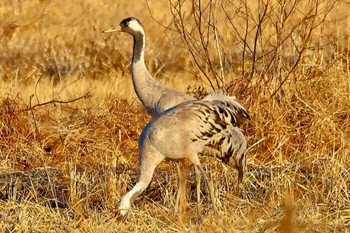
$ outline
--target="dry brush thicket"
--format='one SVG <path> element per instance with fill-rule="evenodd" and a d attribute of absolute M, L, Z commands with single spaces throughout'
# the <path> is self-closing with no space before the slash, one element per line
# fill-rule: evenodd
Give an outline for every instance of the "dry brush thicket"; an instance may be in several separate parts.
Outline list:
<path fill-rule="evenodd" d="M 1 80 L 0 125 L 0 231 L 5 232 L 116 232 L 171 232 L 175 231 L 244 232 L 301 232 L 320 232 L 347 231 L 350 226 L 350 103 L 349 48 L 350 6 L 348 1 L 315 0 L 311 1 L 292 0 L 236 1 L 227 0 L 213 1 L 120 1 L 117 5 L 115 1 L 5 1 L 0 2 L 0 76 Z M 180 223 L 173 212 L 177 187 L 174 163 L 163 163 L 157 171 L 150 186 L 142 197 L 136 200 L 134 211 L 126 222 L 115 219 L 115 207 L 120 197 L 137 181 L 137 140 L 142 129 L 149 119 L 133 92 L 130 75 L 131 37 L 121 34 L 101 34 L 102 30 L 109 28 L 127 16 L 135 16 L 141 19 L 147 34 L 146 62 L 151 72 L 157 79 L 171 87 L 200 96 L 216 88 L 226 88 L 246 106 L 253 119 L 242 126 L 249 143 L 247 170 L 240 193 L 235 189 L 236 171 L 212 158 L 202 158 L 214 182 L 217 200 L 220 205 L 219 217 L 212 212 L 207 192 L 203 191 L 205 214 L 202 224 L 196 222 L 194 191 L 190 190 L 190 204 L 187 223 Z M 189 174 L 190 183 L 194 186 L 193 174 Z"/>

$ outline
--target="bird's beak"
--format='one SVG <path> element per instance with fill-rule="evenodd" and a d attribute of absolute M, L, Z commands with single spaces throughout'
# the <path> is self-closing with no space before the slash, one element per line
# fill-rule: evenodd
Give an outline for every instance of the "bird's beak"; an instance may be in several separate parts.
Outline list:
<path fill-rule="evenodd" d="M 115 32 L 121 32 L 121 30 L 120 26 L 116 26 L 118 27 L 113 27 L 109 29 L 102 31 L 102 33 Z"/>

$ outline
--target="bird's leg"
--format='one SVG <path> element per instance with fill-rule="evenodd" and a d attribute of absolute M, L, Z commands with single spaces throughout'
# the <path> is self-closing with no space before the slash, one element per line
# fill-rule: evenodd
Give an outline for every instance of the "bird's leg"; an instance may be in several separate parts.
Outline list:
<path fill-rule="evenodd" d="M 123 217 L 127 217 L 128 213 L 131 208 L 131 207 L 133 200 L 145 190 L 150 182 L 150 180 L 148 181 L 143 180 L 139 180 L 132 189 L 123 196 L 119 203 L 118 208 L 118 209 L 120 213 Z"/>
<path fill-rule="evenodd" d="M 214 210 L 214 211 L 217 215 L 218 211 L 215 199 L 214 192 L 214 187 L 212 182 L 207 175 L 203 169 L 201 165 L 196 165 L 204 177 L 208 184 L 209 190 L 210 195 Z"/>
<path fill-rule="evenodd" d="M 182 219 L 184 212 L 185 208 L 186 209 L 188 197 L 187 199 L 187 185 L 186 187 L 187 181 L 187 175 L 189 171 L 190 166 L 186 162 L 185 160 L 180 160 L 176 167 L 177 167 L 177 169 L 179 177 L 179 182 L 178 187 L 179 187 L 176 199 L 175 207 L 175 211 L 179 214 Z"/>
<path fill-rule="evenodd" d="M 164 158 L 165 157 L 158 156 L 154 156 L 151 161 L 148 161 L 146 156 L 145 155 L 144 160 L 140 161 L 140 170 L 139 177 L 137 182 L 131 190 L 124 195 L 119 203 L 118 208 L 119 211 L 122 216 L 126 217 L 126 216 L 131 208 L 132 203 L 134 199 L 138 196 L 147 188 L 150 183 L 154 173 L 154 171 L 157 166 Z"/>
<path fill-rule="evenodd" d="M 178 163 L 176 163 L 176 167 L 178 175 L 178 191 L 176 197 L 175 208 L 175 212 L 178 213 L 179 209 L 180 193 L 181 190 L 182 192 L 181 177 L 182 179 L 181 174 L 182 174 L 181 171 L 180 164 Z"/>
<path fill-rule="evenodd" d="M 179 213 L 180 205 L 179 207 L 181 195 L 183 192 L 183 187 L 184 189 L 183 184 L 184 183 L 183 180 L 182 182 L 183 178 L 180 165 L 179 163 L 176 163 L 176 165 L 178 176 L 178 189 L 176 197 L 175 210 L 175 211 L 178 215 Z M 186 181 L 184 182 L 186 183 Z"/>
<path fill-rule="evenodd" d="M 243 168 L 241 167 L 236 169 L 238 169 L 238 178 L 236 188 L 236 192 L 238 196 L 243 197 L 242 186 L 243 177 L 244 173 L 243 172 Z"/>
<path fill-rule="evenodd" d="M 195 168 L 196 182 L 196 186 L 197 202 L 197 211 L 198 217 L 201 221 L 202 217 L 201 212 L 201 207 L 200 196 L 201 192 L 200 188 L 201 182 L 201 171 L 197 168 L 200 167 L 196 165 Z"/>

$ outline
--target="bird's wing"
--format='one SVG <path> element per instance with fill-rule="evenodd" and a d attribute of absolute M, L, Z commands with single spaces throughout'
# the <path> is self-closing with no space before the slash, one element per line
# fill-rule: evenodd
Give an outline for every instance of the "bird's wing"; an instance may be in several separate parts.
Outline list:
<path fill-rule="evenodd" d="M 243 173 L 245 169 L 246 159 L 247 145 L 247 141 L 245 137 L 241 131 L 238 127 L 229 126 L 219 134 L 215 137 L 208 141 L 205 148 L 211 148 L 216 150 L 220 153 L 214 153 L 215 156 L 220 159 L 225 163 L 234 166 L 238 171 L 239 176 L 238 177 L 238 182 L 241 182 L 243 177 Z M 213 151 L 206 150 L 202 153 L 207 153 L 213 155 Z"/>
<path fill-rule="evenodd" d="M 209 94 L 204 98 L 203 97 L 202 101 L 208 101 L 219 106 L 221 106 L 225 109 L 230 109 L 235 111 L 234 115 L 235 115 L 238 120 L 237 122 L 237 126 L 242 123 L 245 119 L 250 119 L 250 115 L 249 114 L 245 108 L 241 103 L 240 104 L 236 98 L 237 97 L 227 95 L 227 92 L 224 90 L 218 90 Z"/>

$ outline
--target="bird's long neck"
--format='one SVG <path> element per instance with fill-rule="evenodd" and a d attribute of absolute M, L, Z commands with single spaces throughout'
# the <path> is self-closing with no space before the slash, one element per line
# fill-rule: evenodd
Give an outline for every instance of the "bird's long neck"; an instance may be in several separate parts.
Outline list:
<path fill-rule="evenodd" d="M 132 60 L 133 64 L 139 63 L 143 63 L 144 65 L 144 59 L 145 41 L 145 34 L 141 32 L 136 32 L 134 36 L 133 53 L 133 55 Z"/>
<path fill-rule="evenodd" d="M 133 47 L 132 70 L 132 79 L 135 91 L 138 97 L 146 109 L 149 114 L 153 115 L 156 107 L 155 105 L 157 100 L 160 98 L 159 88 L 158 88 L 160 84 L 155 81 L 150 74 L 145 64 L 144 58 L 145 44 L 145 34 L 142 32 L 136 32 L 134 36 L 133 35 L 134 41 Z"/>

